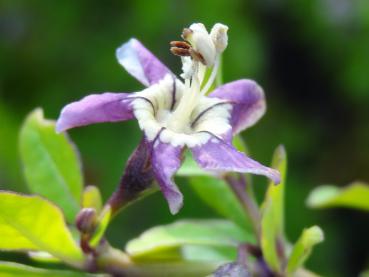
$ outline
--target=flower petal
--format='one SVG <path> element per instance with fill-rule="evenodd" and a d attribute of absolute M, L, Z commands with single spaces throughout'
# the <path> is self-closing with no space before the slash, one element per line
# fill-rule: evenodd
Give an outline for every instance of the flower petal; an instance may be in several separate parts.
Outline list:
<path fill-rule="evenodd" d="M 152 166 L 154 174 L 164 195 L 168 202 L 171 213 L 175 214 L 179 211 L 183 204 L 183 196 L 174 182 L 173 183 L 172 177 L 179 168 L 181 164 L 181 159 L 182 147 L 175 147 L 168 143 L 163 143 L 156 139 L 153 145 L 152 158 Z"/>
<path fill-rule="evenodd" d="M 116 50 L 116 56 L 120 64 L 134 77 L 144 85 L 147 86 L 154 84 L 163 79 L 165 75 L 169 74 L 173 75 L 167 67 L 163 64 L 147 49 L 137 39 L 132 38 L 128 42 L 124 43 L 121 47 Z"/>
<path fill-rule="evenodd" d="M 236 134 L 249 127 L 253 125 L 262 117 L 265 112 L 266 107 L 264 95 L 262 88 L 255 82 L 251 80 L 244 79 L 228 83 L 219 87 L 215 90 L 208 96 L 230 101 L 233 105 L 233 109 L 231 113 L 231 124 L 233 129 L 233 133 Z"/>
<path fill-rule="evenodd" d="M 72 128 L 96 123 L 107 122 L 112 122 L 128 120 L 133 118 L 133 112 L 130 104 L 132 100 L 127 97 L 131 94 L 121 93 L 105 93 L 101 94 L 96 94 L 90 95 L 76 102 L 71 103 L 64 107 L 57 121 L 56 128 L 57 132 L 61 132 Z"/>
<path fill-rule="evenodd" d="M 233 172 L 248 173 L 259 175 L 263 175 L 271 179 L 276 184 L 280 182 L 280 175 L 278 171 L 267 167 L 251 159 L 241 152 L 237 151 L 232 145 L 226 143 L 219 138 L 214 136 L 213 136 L 205 144 L 191 148 L 194 158 L 199 165 L 204 169 L 219 172 L 229 171 Z"/>

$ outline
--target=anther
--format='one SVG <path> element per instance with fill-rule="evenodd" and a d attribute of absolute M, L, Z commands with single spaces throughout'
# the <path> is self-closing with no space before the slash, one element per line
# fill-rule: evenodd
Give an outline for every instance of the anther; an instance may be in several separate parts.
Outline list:
<path fill-rule="evenodd" d="M 190 49 L 191 47 L 191 45 L 184 41 L 171 41 L 170 44 L 173 48 L 174 47 L 185 49 Z"/>
<path fill-rule="evenodd" d="M 187 56 L 191 56 L 190 49 L 186 49 L 177 47 L 171 47 L 170 49 L 171 53 L 173 53 L 175 55 L 183 57 Z"/>
<path fill-rule="evenodd" d="M 192 48 L 190 48 L 189 50 L 190 56 L 194 59 L 192 60 L 198 61 L 205 65 L 206 65 L 206 62 L 204 58 L 201 54 L 202 53 L 200 53 Z"/>

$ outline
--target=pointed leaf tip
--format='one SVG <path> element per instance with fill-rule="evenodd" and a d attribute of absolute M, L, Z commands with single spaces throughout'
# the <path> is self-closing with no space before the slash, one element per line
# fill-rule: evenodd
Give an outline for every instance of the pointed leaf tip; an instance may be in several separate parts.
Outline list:
<path fill-rule="evenodd" d="M 313 248 L 316 244 L 321 243 L 324 239 L 324 234 L 321 228 L 317 226 L 312 226 L 312 227 L 305 229 L 300 237 L 293 247 L 292 251 L 288 260 L 287 267 L 287 272 L 288 276 L 294 276 L 293 274 L 301 267 L 311 254 Z"/>
<path fill-rule="evenodd" d="M 69 139 L 65 134 L 55 134 L 55 122 L 44 118 L 42 109 L 38 108 L 28 115 L 22 126 L 19 137 L 19 147 L 25 176 L 29 189 L 33 192 L 41 195 L 56 203 L 60 207 L 62 208 L 69 222 L 73 222 L 75 216 L 79 209 L 79 204 L 81 196 L 83 180 L 81 170 L 81 166 L 76 149 Z"/>

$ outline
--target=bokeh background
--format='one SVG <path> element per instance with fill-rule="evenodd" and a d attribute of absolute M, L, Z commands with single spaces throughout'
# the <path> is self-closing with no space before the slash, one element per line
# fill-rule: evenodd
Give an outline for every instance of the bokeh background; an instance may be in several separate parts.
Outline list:
<path fill-rule="evenodd" d="M 0 188 L 27 192 L 22 175 L 17 146 L 18 131 L 24 116 L 36 107 L 43 107 L 46 117 L 55 119 L 64 105 L 92 92 L 115 91 L 137 91 L 143 87 L 119 67 L 115 57 L 115 49 L 131 37 L 138 38 L 174 71 L 179 73 L 180 61 L 169 53 L 168 41 L 179 39 L 182 28 L 194 22 L 203 22 L 209 29 L 216 21 L 229 25 L 229 46 L 224 55 L 224 79 L 228 81 L 246 77 L 257 80 L 266 91 L 268 112 L 259 124 L 243 133 L 255 159 L 268 164 L 274 148 L 279 144 L 284 143 L 289 156 L 286 211 L 288 236 L 291 241 L 296 241 L 301 229 L 316 223 L 325 231 L 326 241 L 317 247 L 308 263 L 309 268 L 326 276 L 356 276 L 361 269 L 368 266 L 369 242 L 369 214 L 342 209 L 322 211 L 309 210 L 305 204 L 307 195 L 315 186 L 328 183 L 342 186 L 354 180 L 369 181 L 369 0 L 274 0 L 176 1 L 166 0 L 148 1 L 144 0 L 124 1 L 28 1 L 10 0 L 0 2 Z M 136 121 L 92 126 L 71 131 L 70 135 L 79 148 L 84 165 L 86 184 L 94 184 L 100 187 L 106 199 L 119 181 L 125 162 L 141 137 Z M 177 181 L 185 195 L 185 206 L 177 216 L 171 216 L 163 197 L 158 193 L 130 207 L 114 221 L 108 235 L 117 247 L 123 247 L 125 241 L 151 226 L 170 222 L 180 218 L 199 218 L 216 216 L 210 209 L 203 205 L 186 185 L 186 181 L 178 178 Z M 266 180 L 257 176 L 254 181 L 261 195 L 266 186 Z"/>

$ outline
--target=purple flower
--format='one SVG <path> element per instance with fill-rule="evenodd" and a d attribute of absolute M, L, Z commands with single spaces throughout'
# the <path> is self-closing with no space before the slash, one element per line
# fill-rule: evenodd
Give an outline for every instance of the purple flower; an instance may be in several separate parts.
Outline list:
<path fill-rule="evenodd" d="M 173 180 L 173 176 L 181 165 L 183 151 L 186 147 L 190 149 L 195 160 L 203 169 L 216 172 L 224 172 L 228 171 L 264 175 L 279 184 L 280 174 L 275 170 L 264 166 L 236 150 L 231 143 L 232 136 L 256 123 L 265 111 L 265 102 L 263 90 L 256 82 L 246 79 L 239 80 L 220 86 L 209 94 L 208 90 L 213 84 L 218 68 L 220 55 L 227 46 L 227 27 L 217 23 L 209 34 L 202 24 L 194 24 L 183 32 L 184 42 L 173 42 L 171 51 L 182 58 L 184 83 L 178 78 L 136 39 L 132 39 L 117 49 L 116 55 L 119 62 L 132 76 L 146 86 L 144 90 L 134 93 L 108 93 L 90 95 L 77 102 L 65 106 L 57 122 L 57 131 L 62 132 L 72 128 L 97 123 L 122 121 L 136 118 L 144 135 L 144 146 L 149 149 L 152 172 L 169 204 L 170 210 L 173 214 L 178 212 L 183 202 L 183 197 Z M 211 70 L 210 78 L 205 79 L 205 70 Z"/>

